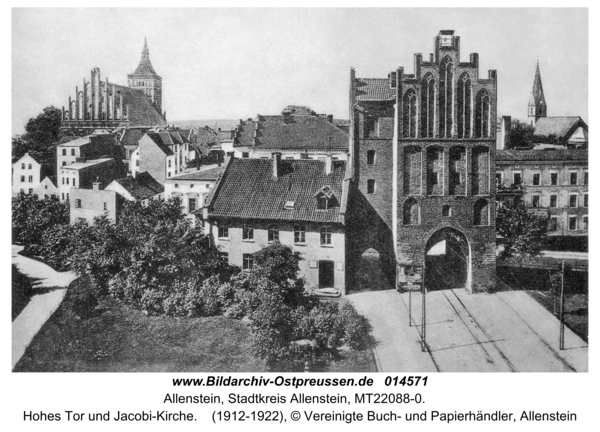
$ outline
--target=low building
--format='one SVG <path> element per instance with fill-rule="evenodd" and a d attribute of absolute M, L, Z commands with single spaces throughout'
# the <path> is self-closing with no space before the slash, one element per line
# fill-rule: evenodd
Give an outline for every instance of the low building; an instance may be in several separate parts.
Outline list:
<path fill-rule="evenodd" d="M 41 197 L 40 192 L 40 188 L 43 178 L 54 174 L 54 169 L 53 162 L 48 161 L 40 157 L 27 153 L 12 165 L 12 195 L 15 196 L 20 193 L 31 194 L 36 194 Z"/>
<path fill-rule="evenodd" d="M 186 134 L 178 130 L 165 130 L 157 128 L 144 134 L 139 141 L 139 146 L 131 155 L 131 165 L 130 170 L 134 178 L 140 172 L 147 172 L 162 185 L 166 179 L 181 173 L 187 168 L 189 157 L 189 146 L 190 142 Z"/>
<path fill-rule="evenodd" d="M 208 166 L 206 168 L 178 175 L 165 180 L 164 188 L 166 200 L 177 197 L 181 199 L 184 213 L 188 214 L 200 209 L 204 206 L 205 200 L 208 195 L 223 172 L 225 166 Z"/>
<path fill-rule="evenodd" d="M 347 160 L 349 148 L 349 137 L 347 132 L 335 125 L 331 115 L 318 115 L 308 107 L 304 106 L 289 105 L 282 111 L 281 115 L 258 115 L 254 118 L 246 121 L 241 120 L 232 133 L 231 143 L 221 142 L 221 148 L 225 153 L 238 158 L 255 158 L 270 159 L 273 152 L 281 153 L 284 160 L 295 159 L 319 159 L 324 160 L 328 154 L 338 160 Z"/>
<path fill-rule="evenodd" d="M 548 217 L 548 234 L 564 247 L 573 250 L 585 249 L 587 245 L 589 219 L 588 210 L 589 182 L 587 150 L 499 150 L 496 159 L 497 200 L 505 205 L 511 205 L 518 201 Z"/>
<path fill-rule="evenodd" d="M 135 178 L 131 176 L 114 180 L 103 190 L 114 191 L 128 201 L 137 201 L 145 205 L 151 200 L 163 200 L 164 192 L 164 187 L 159 183 L 147 172 L 143 172 L 138 174 Z"/>
<path fill-rule="evenodd" d="M 588 126 L 579 116 L 563 116 L 561 117 L 542 117 L 538 119 L 534 126 L 534 139 L 537 142 L 544 142 L 548 141 L 548 144 L 558 144 L 572 149 L 583 148 L 587 148 L 588 142 Z"/>
<path fill-rule="evenodd" d="M 209 196 L 203 212 L 207 225 L 224 259 L 246 271 L 251 271 L 254 265 L 253 254 L 268 245 L 277 242 L 287 246 L 300 253 L 301 259 L 299 276 L 305 278 L 308 288 L 333 287 L 346 292 L 346 235 L 345 218 L 349 181 L 344 181 L 346 174 L 346 163 L 341 161 L 335 162 L 329 156 L 325 161 L 315 160 L 282 160 L 280 153 L 273 153 L 272 160 L 254 159 L 228 159 L 222 176 Z"/>
<path fill-rule="evenodd" d="M 59 192 L 57 186 L 57 180 L 56 176 L 49 176 L 44 178 L 40 184 L 38 191 L 38 196 L 41 200 L 52 196 L 59 197 Z"/>
<path fill-rule="evenodd" d="M 71 191 L 70 208 L 70 223 L 72 224 L 85 222 L 89 225 L 94 224 L 94 220 L 98 217 L 105 215 L 115 223 L 117 220 L 119 211 L 124 199 L 113 190 L 100 190 L 101 182 L 94 182 L 92 189 L 74 189 Z"/>
<path fill-rule="evenodd" d="M 113 180 L 126 176 L 127 172 L 126 166 L 119 159 L 103 158 L 102 159 L 88 160 L 72 163 L 58 169 L 60 182 L 57 186 L 60 194 L 59 198 L 63 202 L 70 199 L 70 194 L 73 189 L 87 189 L 91 188 L 93 183 L 97 181 L 107 184 Z"/>

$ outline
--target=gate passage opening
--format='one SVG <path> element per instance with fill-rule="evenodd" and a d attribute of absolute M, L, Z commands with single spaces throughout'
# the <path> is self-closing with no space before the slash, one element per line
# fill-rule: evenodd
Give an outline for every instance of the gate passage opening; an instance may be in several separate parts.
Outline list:
<path fill-rule="evenodd" d="M 443 228 L 433 234 L 428 240 L 425 251 L 425 285 L 429 291 L 436 290 L 462 288 L 471 289 L 471 261 L 470 246 L 467 239 L 461 232 L 453 228 Z"/>

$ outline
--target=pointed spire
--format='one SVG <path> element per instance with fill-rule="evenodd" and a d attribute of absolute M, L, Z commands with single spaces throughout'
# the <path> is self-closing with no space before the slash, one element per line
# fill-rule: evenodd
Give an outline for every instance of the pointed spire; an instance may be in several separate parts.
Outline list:
<path fill-rule="evenodd" d="M 144 43 L 144 47 L 142 53 L 142 57 L 139 64 L 137 68 L 133 74 L 136 75 L 157 75 L 153 68 L 149 56 L 149 51 L 147 43 L 147 38 L 145 37 Z"/>
<path fill-rule="evenodd" d="M 530 99 L 530 105 L 536 105 L 542 102 L 545 104 L 545 99 L 542 84 L 540 71 L 539 64 L 539 59 L 536 65 L 536 69 L 533 87 Z"/>

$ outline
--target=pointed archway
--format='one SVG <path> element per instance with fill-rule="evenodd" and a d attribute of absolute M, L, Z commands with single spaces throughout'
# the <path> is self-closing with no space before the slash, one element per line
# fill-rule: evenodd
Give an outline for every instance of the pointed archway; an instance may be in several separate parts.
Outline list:
<path fill-rule="evenodd" d="M 436 290 L 460 288 L 465 288 L 470 291 L 471 289 L 471 259 L 470 246 L 468 241 L 464 234 L 453 228 L 447 227 L 439 230 L 430 236 L 425 249 L 425 285 L 429 291 Z"/>

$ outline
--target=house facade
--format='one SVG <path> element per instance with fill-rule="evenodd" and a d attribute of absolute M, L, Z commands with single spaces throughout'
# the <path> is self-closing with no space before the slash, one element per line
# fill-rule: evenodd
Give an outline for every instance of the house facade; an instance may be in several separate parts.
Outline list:
<path fill-rule="evenodd" d="M 564 149 L 562 150 L 501 150 L 497 152 L 496 167 L 496 182 L 498 186 L 498 201 L 504 205 L 513 205 L 517 202 L 522 202 L 529 208 L 548 218 L 548 235 L 556 241 L 564 243 L 566 248 L 572 247 L 576 250 L 587 247 L 587 242 L 589 223 L 589 171 L 587 150 L 578 150 Z"/>
<path fill-rule="evenodd" d="M 147 172 L 160 183 L 164 184 L 165 180 L 183 172 L 187 168 L 189 159 L 190 142 L 186 135 L 177 130 L 165 130 L 158 128 L 144 134 L 139 141 L 139 146 L 131 155 L 131 162 L 130 171 L 134 177 L 140 172 Z"/>
<path fill-rule="evenodd" d="M 200 169 L 172 177 L 165 180 L 164 187 L 166 200 L 173 198 L 180 198 L 184 214 L 189 214 L 200 210 L 205 204 L 206 200 L 212 189 L 224 171 L 224 166 L 209 166 L 204 169 Z"/>
<path fill-rule="evenodd" d="M 53 166 L 41 160 L 39 161 L 28 153 L 27 153 L 12 165 L 12 195 L 15 196 L 20 193 L 31 194 L 36 194 L 43 198 L 43 194 L 40 196 L 40 187 L 44 179 L 48 176 L 53 174 L 54 170 Z"/>
<path fill-rule="evenodd" d="M 127 173 L 126 167 L 120 159 L 104 158 L 103 159 L 87 160 L 80 162 L 75 162 L 59 168 L 58 173 L 59 184 L 57 186 L 59 195 L 59 199 L 63 202 L 71 199 L 71 192 L 76 189 L 88 189 L 92 188 L 94 182 L 99 182 L 106 184 L 115 179 L 124 177 Z"/>
<path fill-rule="evenodd" d="M 231 159 L 227 161 L 222 175 L 209 196 L 203 212 L 209 230 L 225 261 L 251 272 L 254 264 L 253 254 L 269 244 L 278 242 L 300 253 L 301 259 L 299 276 L 305 278 L 308 289 L 331 287 L 346 292 L 346 238 L 345 218 L 349 182 L 345 181 L 346 171 L 346 162 L 334 162 L 330 156 L 326 161 L 312 160 L 283 160 L 280 153 L 273 153 L 272 159 Z"/>

